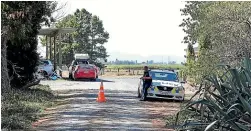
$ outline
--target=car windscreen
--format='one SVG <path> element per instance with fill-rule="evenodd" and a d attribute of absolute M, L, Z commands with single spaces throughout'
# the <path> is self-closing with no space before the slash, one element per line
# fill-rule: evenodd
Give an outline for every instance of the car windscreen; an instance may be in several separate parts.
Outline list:
<path fill-rule="evenodd" d="M 79 64 L 79 67 L 82 69 L 93 69 L 93 66 L 88 65 L 84 64 Z"/>
<path fill-rule="evenodd" d="M 77 64 L 89 64 L 87 60 L 77 60 L 77 62 L 76 60 Z"/>
<path fill-rule="evenodd" d="M 177 81 L 178 79 L 176 74 L 175 73 L 161 72 L 150 72 L 150 76 L 151 76 L 153 80 L 157 80 L 170 81 Z"/>

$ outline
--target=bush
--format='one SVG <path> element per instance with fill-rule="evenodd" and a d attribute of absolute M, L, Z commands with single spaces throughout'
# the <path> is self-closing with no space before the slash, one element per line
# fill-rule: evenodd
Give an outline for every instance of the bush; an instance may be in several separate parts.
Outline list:
<path fill-rule="evenodd" d="M 45 108 L 53 105 L 53 101 L 55 97 L 48 86 L 37 85 L 25 90 L 17 89 L 12 89 L 7 93 L 2 93 L 2 105 L 1 109 L 2 115 L 2 121 L 1 126 L 2 124 L 2 129 L 15 130 L 19 130 L 28 129 L 31 125 L 32 122 L 36 121 L 39 117 L 39 113 L 41 113 Z"/>
<path fill-rule="evenodd" d="M 251 129 L 251 75 L 251 59 L 245 58 L 241 67 L 239 68 L 232 68 L 227 65 L 223 67 L 225 67 L 225 71 L 223 75 L 213 75 L 204 80 L 203 85 L 200 89 L 194 96 L 198 96 L 198 100 L 189 102 L 177 115 L 176 120 L 177 130 L 208 130 L 243 131 L 250 131 Z M 182 112 L 190 112 L 189 114 L 190 116 L 183 119 L 179 119 L 179 117 Z M 182 125 L 177 122 L 182 122 Z"/>

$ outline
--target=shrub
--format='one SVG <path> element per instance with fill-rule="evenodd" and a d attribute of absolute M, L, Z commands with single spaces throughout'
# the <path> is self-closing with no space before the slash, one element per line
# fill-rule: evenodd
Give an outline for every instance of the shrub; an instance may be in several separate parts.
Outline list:
<path fill-rule="evenodd" d="M 193 97 L 198 95 L 198 100 L 189 102 L 177 115 L 176 120 L 176 130 L 208 130 L 243 131 L 250 131 L 251 129 L 251 75 L 251 59 L 245 58 L 241 67 L 239 68 L 232 68 L 228 65 L 224 66 L 225 70 L 224 75 L 217 75 L 215 74 L 205 79 L 201 87 L 197 93 Z M 188 117 L 183 120 L 178 118 L 182 112 L 190 112 Z M 182 121 L 182 124 L 178 123 Z"/>

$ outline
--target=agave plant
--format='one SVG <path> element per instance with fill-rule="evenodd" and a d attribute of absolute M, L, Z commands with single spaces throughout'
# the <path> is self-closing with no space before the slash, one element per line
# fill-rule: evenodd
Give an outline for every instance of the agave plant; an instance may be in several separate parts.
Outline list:
<path fill-rule="evenodd" d="M 201 85 L 200 88 L 191 99 L 198 95 L 198 97 L 195 101 L 191 101 L 177 114 L 176 121 L 176 130 L 199 130 L 212 131 L 216 130 L 227 131 L 251 131 L 251 60 L 248 58 L 244 58 L 243 62 L 240 68 L 232 68 L 226 64 L 224 67 L 224 71 L 223 75 L 213 75 L 205 79 Z M 190 118 L 185 120 L 180 124 L 178 123 L 179 119 L 179 114 L 184 111 L 189 112 Z"/>

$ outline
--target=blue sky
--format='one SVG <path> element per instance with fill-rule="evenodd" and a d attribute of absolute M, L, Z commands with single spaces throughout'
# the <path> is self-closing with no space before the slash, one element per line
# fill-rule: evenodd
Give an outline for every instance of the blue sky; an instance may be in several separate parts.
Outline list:
<path fill-rule="evenodd" d="M 110 38 L 105 45 L 109 54 L 111 55 L 110 59 L 114 59 L 119 58 L 119 54 L 115 52 L 120 52 L 124 56 L 128 55 L 128 59 L 133 59 L 134 54 L 136 56 L 149 57 L 154 55 L 163 56 L 177 56 L 181 58 L 185 55 L 184 49 L 187 46 L 181 42 L 185 34 L 182 30 L 182 28 L 178 27 L 182 20 L 180 9 L 184 7 L 185 3 L 181 1 L 157 0 L 80 0 L 74 0 L 70 1 L 59 1 L 60 4 L 67 3 L 67 4 L 63 11 L 67 14 L 73 13 L 78 8 L 85 8 L 94 15 L 98 15 L 102 21 L 103 19 L 104 28 L 110 33 Z M 113 56 L 114 53 L 117 56 Z"/>

